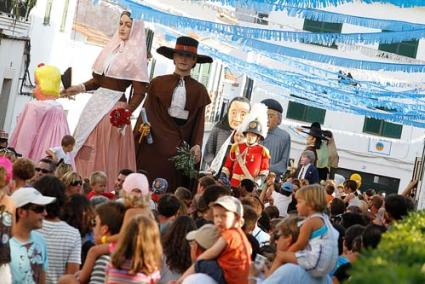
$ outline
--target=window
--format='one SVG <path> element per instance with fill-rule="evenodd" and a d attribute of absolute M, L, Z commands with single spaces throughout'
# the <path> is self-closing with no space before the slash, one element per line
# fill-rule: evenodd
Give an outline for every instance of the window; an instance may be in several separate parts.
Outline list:
<path fill-rule="evenodd" d="M 62 33 L 65 29 L 67 17 L 69 5 L 69 0 L 64 0 L 64 6 L 62 18 L 61 23 L 60 30 Z"/>
<path fill-rule="evenodd" d="M 373 118 L 370 118 L 366 117 L 364 123 L 363 132 L 380 136 L 399 139 L 401 137 L 402 129 L 402 125 L 393 123 L 387 122 L 386 121 Z"/>
<path fill-rule="evenodd" d="M 5 123 L 8 107 L 9 99 L 11 96 L 12 83 L 12 79 L 6 78 L 4 78 L 2 84 L 0 84 L 2 86 L 0 96 L 0 129 L 5 129 Z"/>
<path fill-rule="evenodd" d="M 287 111 L 286 118 L 302 121 L 307 122 L 318 122 L 321 124 L 323 124 L 325 118 L 326 112 L 326 110 L 314 107 L 309 106 L 299 103 L 290 101 L 288 107 Z"/>
<path fill-rule="evenodd" d="M 50 23 L 50 18 L 52 6 L 53 0 L 47 0 L 45 12 L 43 24 L 45 25 L 49 25 Z"/>
<path fill-rule="evenodd" d="M 338 23 L 324 22 L 306 19 L 304 21 L 303 30 L 304 30 L 317 33 L 341 33 L 342 27 L 342 23 Z M 324 45 L 312 43 L 313 44 L 337 49 L 337 45 L 333 43 L 331 46 Z"/>
<path fill-rule="evenodd" d="M 416 58 L 419 42 L 419 40 L 414 40 L 410 41 L 404 41 L 396 43 L 388 44 L 379 44 L 378 50 L 380 50 L 408 57 L 415 58 Z"/>
<path fill-rule="evenodd" d="M 208 86 L 210 72 L 211 70 L 211 64 L 197 64 L 192 70 L 191 75 L 193 78 L 197 80 L 201 83 L 206 87 Z"/>
<path fill-rule="evenodd" d="M 263 25 L 268 25 L 268 20 L 269 14 L 265 13 L 257 13 L 257 17 L 255 21 L 255 23 Z"/>

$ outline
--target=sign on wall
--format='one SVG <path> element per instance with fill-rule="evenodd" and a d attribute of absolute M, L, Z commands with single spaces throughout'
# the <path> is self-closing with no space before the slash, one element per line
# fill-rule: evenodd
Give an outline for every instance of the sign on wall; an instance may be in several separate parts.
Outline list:
<path fill-rule="evenodd" d="M 373 138 L 369 138 L 369 147 L 368 151 L 372 153 L 375 153 L 389 156 L 391 153 L 392 142 L 390 141 L 379 139 Z"/>

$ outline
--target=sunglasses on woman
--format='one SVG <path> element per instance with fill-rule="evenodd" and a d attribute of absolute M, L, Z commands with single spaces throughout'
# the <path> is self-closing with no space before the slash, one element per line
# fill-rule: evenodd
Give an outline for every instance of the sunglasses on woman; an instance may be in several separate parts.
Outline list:
<path fill-rule="evenodd" d="M 51 173 L 53 172 L 46 169 L 38 168 L 39 167 L 35 168 L 35 171 L 40 172 L 44 173 L 43 174 Z"/>
<path fill-rule="evenodd" d="M 81 186 L 82 185 L 82 181 L 80 180 L 74 180 L 69 184 L 72 186 L 76 186 L 80 185 Z"/>

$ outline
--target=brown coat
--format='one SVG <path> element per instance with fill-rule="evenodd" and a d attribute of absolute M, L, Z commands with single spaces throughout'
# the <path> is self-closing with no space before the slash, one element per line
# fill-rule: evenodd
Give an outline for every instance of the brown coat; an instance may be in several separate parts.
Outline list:
<path fill-rule="evenodd" d="M 168 160 L 176 154 L 176 147 L 181 145 L 183 140 L 189 143 L 190 147 L 197 145 L 202 146 L 202 142 L 204 130 L 205 107 L 211 102 L 206 88 L 200 83 L 189 76 L 185 76 L 186 96 L 186 105 L 185 109 L 189 111 L 189 117 L 185 124 L 180 126 L 168 115 L 168 109 L 171 104 L 173 92 L 179 82 L 180 76 L 176 74 L 160 76 L 152 80 L 144 107 L 146 108 L 147 117 L 151 125 L 151 132 L 153 139 L 153 144 L 147 144 L 145 138 L 140 144 L 138 129 L 142 120 L 140 115 L 134 131 L 135 136 L 136 160 L 138 169 L 147 170 L 150 183 L 157 177 L 165 178 L 169 184 L 169 191 L 175 191 L 176 187 L 181 186 L 190 186 L 183 183 L 184 179 L 182 175 L 175 170 L 174 163 Z"/>

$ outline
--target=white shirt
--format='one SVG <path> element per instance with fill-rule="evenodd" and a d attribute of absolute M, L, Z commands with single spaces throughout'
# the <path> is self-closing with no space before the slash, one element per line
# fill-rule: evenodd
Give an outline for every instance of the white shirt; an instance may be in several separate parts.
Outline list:
<path fill-rule="evenodd" d="M 270 239 L 270 235 L 265 232 L 259 228 L 257 224 L 256 225 L 252 233 L 252 234 L 256 239 L 259 242 L 260 246 L 260 247 L 264 245 L 269 244 Z"/>
<path fill-rule="evenodd" d="M 298 179 L 304 179 L 307 171 L 310 165 L 310 162 L 309 164 L 302 166 L 298 175 Z"/>
<path fill-rule="evenodd" d="M 71 158 L 70 153 L 65 153 L 62 147 L 61 146 L 57 146 L 49 149 L 51 151 L 56 155 L 58 163 L 62 158 L 65 164 L 69 164 L 71 165 L 73 164 Z"/>
<path fill-rule="evenodd" d="M 73 227 L 72 227 L 63 221 L 56 222 L 45 220 L 43 220 L 42 228 L 37 231 L 43 236 L 47 246 L 48 266 L 46 276 L 46 283 L 57 283 L 58 279 L 65 273 L 67 263 L 74 263 L 81 264 L 81 237 L 79 231 Z"/>
<path fill-rule="evenodd" d="M 186 94 L 185 81 L 182 79 L 180 79 L 178 86 L 175 88 L 173 94 L 171 104 L 168 110 L 169 115 L 172 117 L 180 119 L 188 119 L 189 113 L 189 111 L 185 110 L 186 100 Z"/>
<path fill-rule="evenodd" d="M 278 208 L 280 217 L 287 217 L 288 214 L 287 213 L 288 207 L 292 200 L 292 195 L 286 196 L 275 191 L 272 192 L 272 197 L 274 201 L 274 206 L 276 206 Z"/>

